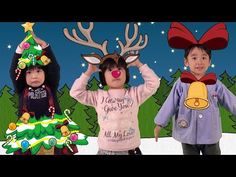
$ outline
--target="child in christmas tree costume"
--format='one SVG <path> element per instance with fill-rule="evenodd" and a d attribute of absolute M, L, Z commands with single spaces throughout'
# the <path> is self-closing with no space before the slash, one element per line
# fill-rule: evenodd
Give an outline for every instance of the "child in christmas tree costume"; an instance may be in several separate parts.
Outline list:
<path fill-rule="evenodd" d="M 156 75 L 146 64 L 142 64 L 139 59 L 139 55 L 135 53 L 147 45 L 147 34 L 143 43 L 141 45 L 142 38 L 141 34 L 139 41 L 133 47 L 131 45 L 138 35 L 138 28 L 137 24 L 134 25 L 135 31 L 132 38 L 128 38 L 129 23 L 126 28 L 126 39 L 127 45 L 123 45 L 120 40 L 119 43 L 122 49 L 120 54 L 115 53 L 113 54 L 108 54 L 106 50 L 107 41 L 100 45 L 94 42 L 91 37 L 90 33 L 93 27 L 93 23 L 90 23 L 89 29 L 84 29 L 80 23 L 78 23 L 78 27 L 87 39 L 87 41 L 81 39 L 73 32 L 74 37 L 70 36 L 66 29 L 64 32 L 67 38 L 80 44 L 100 49 L 105 56 L 101 57 L 97 54 L 83 55 L 83 57 L 89 64 L 87 71 L 80 76 L 74 83 L 71 89 L 70 94 L 71 96 L 83 104 L 92 106 L 96 109 L 100 131 L 98 137 L 98 142 L 99 148 L 98 155 L 142 155 L 141 151 L 139 148 L 141 142 L 140 139 L 140 132 L 138 124 L 138 114 L 139 106 L 155 93 L 160 83 L 159 79 Z M 128 84 L 129 80 L 129 72 L 128 65 L 137 67 L 142 74 L 145 83 L 135 87 L 125 88 L 125 84 Z M 103 86 L 108 86 L 108 90 L 87 91 L 86 87 L 89 79 L 93 73 L 99 71 L 100 80 Z M 95 66 L 99 64 L 99 69 Z"/>
<path fill-rule="evenodd" d="M 88 144 L 85 136 L 79 132 L 79 126 L 74 123 L 68 116 L 61 115 L 62 113 L 56 97 L 57 90 L 60 78 L 60 68 L 52 51 L 50 46 L 43 40 L 35 36 L 32 27 L 35 24 L 28 22 L 22 25 L 27 33 L 26 37 L 17 48 L 13 58 L 10 73 L 16 92 L 19 96 L 19 119 L 16 124 L 11 122 L 7 131 L 7 140 L 3 147 L 7 149 L 7 153 L 13 153 L 16 155 L 31 154 L 46 155 L 76 154 L 78 151 L 76 144 Z"/>

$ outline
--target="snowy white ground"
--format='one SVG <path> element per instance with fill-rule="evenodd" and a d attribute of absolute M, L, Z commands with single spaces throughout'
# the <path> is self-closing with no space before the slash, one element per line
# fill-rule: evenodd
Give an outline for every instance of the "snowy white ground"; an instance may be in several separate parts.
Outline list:
<path fill-rule="evenodd" d="M 140 147 L 144 155 L 182 155 L 182 148 L 180 143 L 172 138 L 159 138 L 157 143 L 153 138 L 147 138 L 141 140 L 141 145 Z M 224 133 L 222 138 L 221 139 L 220 144 L 222 155 L 236 155 L 236 134 L 234 134 Z M 91 137 L 88 138 L 89 144 L 85 146 L 78 146 L 79 153 L 76 154 L 78 155 L 96 155 L 98 149 L 97 142 L 97 138 Z M 3 142 L 0 142 L 0 155 L 5 155 L 5 151 L 2 147 Z"/>

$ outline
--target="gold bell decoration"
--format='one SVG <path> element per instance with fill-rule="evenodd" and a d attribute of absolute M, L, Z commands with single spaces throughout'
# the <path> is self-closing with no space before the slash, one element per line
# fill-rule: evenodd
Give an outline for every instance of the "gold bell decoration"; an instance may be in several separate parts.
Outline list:
<path fill-rule="evenodd" d="M 27 112 L 25 112 L 20 118 L 20 119 L 24 124 L 28 124 L 28 120 L 30 119 L 30 114 Z"/>
<path fill-rule="evenodd" d="M 42 57 L 41 55 L 41 61 L 42 61 L 44 65 L 48 65 L 51 61 L 47 56 L 43 55 Z"/>
<path fill-rule="evenodd" d="M 208 93 L 206 85 L 202 82 L 198 81 L 194 82 L 192 82 L 189 87 L 187 97 L 185 100 L 184 105 L 190 109 L 194 109 L 199 110 L 205 109 L 209 107 L 208 97 Z"/>
<path fill-rule="evenodd" d="M 71 132 L 70 131 L 66 125 L 64 125 L 60 128 L 62 135 L 62 136 L 66 137 L 66 136 L 70 135 Z"/>

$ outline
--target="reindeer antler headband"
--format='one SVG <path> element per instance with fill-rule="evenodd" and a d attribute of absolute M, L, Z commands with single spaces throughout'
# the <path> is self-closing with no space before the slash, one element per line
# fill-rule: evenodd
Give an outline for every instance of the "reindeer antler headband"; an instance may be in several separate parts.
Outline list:
<path fill-rule="evenodd" d="M 170 28 L 168 32 L 168 41 L 169 45 L 173 48 L 180 49 L 185 49 L 194 44 L 201 44 L 205 46 L 210 50 L 218 50 L 227 47 L 228 41 L 228 32 L 224 23 L 219 23 L 210 28 L 200 39 L 201 40 L 197 40 L 194 36 L 185 26 L 178 22 L 172 22 Z"/>
<path fill-rule="evenodd" d="M 69 34 L 68 30 L 66 27 L 64 30 L 64 35 L 70 40 L 81 45 L 92 47 L 98 49 L 102 52 L 104 56 L 102 57 L 101 58 L 98 54 L 82 55 L 82 56 L 87 62 L 95 65 L 100 64 L 102 64 L 108 57 L 105 56 L 112 56 L 112 58 L 116 61 L 118 60 L 117 55 L 113 55 L 108 53 L 107 48 L 108 41 L 106 40 L 101 44 L 94 42 L 91 36 L 91 32 L 93 29 L 94 25 L 93 21 L 89 23 L 89 27 L 86 29 L 82 26 L 81 22 L 77 22 L 77 25 L 80 31 L 84 36 L 86 40 L 81 39 L 77 34 L 76 30 L 74 28 L 72 31 L 73 36 Z M 130 55 L 124 57 L 126 63 L 131 63 L 135 61 L 138 57 L 140 55 L 134 54 L 130 54 L 128 53 L 134 51 L 136 52 L 146 47 L 148 40 L 148 36 L 146 35 L 144 36 L 144 40 L 142 35 L 139 35 L 139 39 L 137 43 L 132 46 L 134 42 L 138 35 L 138 25 L 134 23 L 134 33 L 132 37 L 130 39 L 128 34 L 129 32 L 129 24 L 126 25 L 125 34 L 126 44 L 124 44 L 119 40 L 118 39 L 118 43 L 121 49 L 119 56 L 123 56 L 127 54 L 128 54 Z"/>

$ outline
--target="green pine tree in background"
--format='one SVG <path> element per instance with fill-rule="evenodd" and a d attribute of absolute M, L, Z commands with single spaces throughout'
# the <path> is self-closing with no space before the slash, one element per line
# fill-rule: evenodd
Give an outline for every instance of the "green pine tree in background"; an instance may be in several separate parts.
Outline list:
<path fill-rule="evenodd" d="M 232 79 L 233 83 L 233 85 L 229 87 L 229 89 L 236 97 L 236 77 L 235 75 Z M 232 127 L 236 130 L 236 115 L 229 114 L 229 117 L 230 119 L 233 123 Z M 224 121 L 222 121 L 223 123 L 224 125 Z"/>
<path fill-rule="evenodd" d="M 84 110 L 87 115 L 88 119 L 87 120 L 90 125 L 91 128 L 89 128 L 93 136 L 97 136 L 99 131 L 99 127 L 98 123 L 96 110 L 92 107 L 90 106 L 86 106 L 86 109 Z M 94 91 L 96 91 L 101 88 L 101 84 L 100 83 L 96 78 L 95 76 L 88 82 L 87 89 L 87 90 Z"/>
<path fill-rule="evenodd" d="M 91 129 L 90 127 L 89 129 L 92 134 L 92 136 L 98 136 L 98 133 L 100 129 L 98 123 L 96 110 L 92 107 L 88 106 L 87 105 L 85 110 L 84 110 L 87 115 L 88 118 L 87 121 L 90 125 Z"/>
<path fill-rule="evenodd" d="M 169 92 L 170 92 L 171 88 L 168 84 L 168 82 L 163 76 L 160 81 L 160 86 L 157 90 L 155 94 L 153 96 L 155 97 L 156 101 L 156 102 L 158 105 L 162 105 L 165 101 L 167 97 Z"/>
<path fill-rule="evenodd" d="M 231 80 L 235 83 L 236 81 L 236 74 L 234 77 L 233 76 Z"/>
<path fill-rule="evenodd" d="M 94 136 L 94 133 L 89 130 L 93 128 L 92 127 L 88 122 L 89 117 L 88 116 L 85 111 L 87 108 L 86 106 L 78 102 L 71 108 L 75 110 L 74 111 L 71 115 L 72 120 L 80 126 L 80 132 L 87 135 L 88 136 Z"/>
<path fill-rule="evenodd" d="M 88 82 L 87 89 L 91 91 L 97 91 L 100 87 L 101 84 L 100 83 L 96 78 L 94 75 L 91 80 L 90 78 L 90 81 Z"/>
<path fill-rule="evenodd" d="M 68 88 L 67 84 L 63 84 L 65 85 L 61 88 L 59 93 L 57 94 L 59 95 L 58 99 L 61 110 L 63 111 L 67 109 L 68 109 L 72 112 L 71 113 L 75 110 L 72 107 L 78 102 L 73 98 L 71 97 L 69 93 L 70 91 L 69 86 Z"/>
<path fill-rule="evenodd" d="M 6 139 L 5 134 L 6 130 L 8 129 L 8 125 L 12 122 L 16 122 L 17 118 L 18 118 L 16 114 L 18 110 L 14 107 L 14 102 L 11 101 L 12 97 L 13 98 L 10 92 L 11 90 L 8 86 L 4 86 L 2 90 L 0 92 L 0 127 L 0 140 L 4 140 Z"/>
<path fill-rule="evenodd" d="M 179 69 L 177 69 L 177 71 L 169 77 L 173 78 L 172 79 L 171 83 L 168 85 L 172 88 L 174 84 L 177 80 L 178 80 L 181 75 L 182 71 Z"/>
<path fill-rule="evenodd" d="M 231 80 L 231 78 L 227 72 L 225 71 L 220 75 L 221 79 L 220 79 L 223 84 L 228 88 L 230 88 L 233 84 Z"/>
<path fill-rule="evenodd" d="M 19 100 L 18 96 L 19 98 L 18 94 L 15 93 L 11 96 L 13 97 L 9 99 L 13 102 L 13 106 L 17 109 L 19 108 Z"/>
<path fill-rule="evenodd" d="M 56 94 L 57 98 L 60 98 L 62 94 L 58 89 Z"/>
<path fill-rule="evenodd" d="M 229 114 L 229 118 L 233 121 L 233 123 L 232 127 L 236 130 L 236 116 L 235 116 L 231 114 L 230 116 Z"/>
<path fill-rule="evenodd" d="M 233 83 L 229 88 L 229 89 L 236 97 L 236 77 L 235 75 L 232 79 Z"/>
<path fill-rule="evenodd" d="M 221 117 L 222 127 L 222 132 L 225 133 L 236 133 L 235 124 L 235 116 L 234 116 L 225 108 L 221 106 L 219 106 L 220 113 Z"/>
<path fill-rule="evenodd" d="M 153 138 L 154 136 L 154 130 L 155 126 L 154 119 L 157 113 L 160 108 L 161 107 L 157 104 L 156 103 L 156 99 L 152 96 L 147 100 L 140 106 L 138 115 L 139 121 L 140 133 L 142 138 Z"/>

